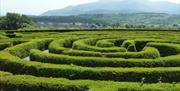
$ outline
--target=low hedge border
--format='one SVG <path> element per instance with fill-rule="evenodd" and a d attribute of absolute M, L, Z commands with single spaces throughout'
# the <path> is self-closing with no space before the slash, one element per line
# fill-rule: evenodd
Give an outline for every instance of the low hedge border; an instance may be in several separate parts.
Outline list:
<path fill-rule="evenodd" d="M 18 90 L 19 91 L 118 91 L 141 91 L 176 91 L 180 90 L 180 83 L 173 84 L 163 83 L 149 84 L 143 83 L 141 86 L 141 83 L 125 82 L 121 82 L 105 81 L 101 81 L 83 80 L 70 80 L 62 78 L 49 78 L 39 77 L 24 75 L 9 75 L 8 77 L 6 76 L 1 77 L 0 82 L 1 90 L 10 91 Z M 2 72 L 0 72 L 0 76 Z M 8 74 L 10 74 L 9 72 Z"/>
<path fill-rule="evenodd" d="M 5 51 L 0 52 L 0 70 L 2 70 L 14 73 L 15 74 L 27 74 L 36 76 L 51 77 L 62 77 L 72 79 L 84 79 L 101 80 L 105 80 L 124 81 L 129 81 L 136 82 L 140 80 L 143 77 L 147 78 L 146 81 L 147 82 L 157 82 L 157 78 L 158 80 L 161 76 L 163 82 L 174 82 L 172 81 L 179 82 L 180 80 L 180 68 L 178 67 L 167 67 L 147 68 L 135 68 L 137 67 L 131 68 L 120 68 L 100 67 L 95 68 L 89 67 L 84 67 L 72 65 L 61 65 L 51 64 L 36 62 L 28 62 L 23 60 L 16 56 L 17 55 L 12 53 L 8 50 L 3 50 Z M 10 48 L 10 49 L 13 48 L 14 50 L 18 50 L 18 53 L 20 53 L 19 49 L 20 50 L 24 48 L 27 48 L 28 50 L 24 52 L 20 52 L 22 53 L 21 56 L 23 53 L 27 53 L 28 54 L 30 49 L 36 48 L 38 49 L 37 45 L 34 47 L 32 47 L 32 45 L 39 44 L 39 41 L 35 41 L 37 42 L 31 42 L 25 43 L 20 46 L 18 45 Z M 42 40 L 41 41 L 40 50 L 47 42 L 47 41 Z M 48 43 L 49 41 L 53 41 L 51 39 L 49 40 L 48 38 Z M 23 45 L 25 47 L 20 47 Z M 41 42 L 43 41 L 44 41 L 42 44 Z M 174 59 L 175 58 L 171 59 L 174 60 Z"/>
<path fill-rule="evenodd" d="M 89 39 L 82 39 L 78 40 L 73 43 L 73 48 L 72 46 L 73 49 L 82 50 L 88 51 L 103 52 L 126 52 L 126 49 L 122 47 L 115 47 L 103 48 L 95 46 L 97 41 L 103 38 L 91 38 Z"/>
<path fill-rule="evenodd" d="M 71 56 L 79 56 L 94 57 L 100 57 L 115 58 L 126 58 L 124 59 L 137 58 L 151 59 L 155 59 L 160 57 L 160 54 L 158 50 L 152 47 L 145 47 L 142 51 L 138 52 L 123 52 L 107 53 L 97 52 L 89 51 L 85 51 L 79 50 L 69 49 L 61 47 L 56 48 L 58 49 L 54 48 L 53 51 L 51 48 L 50 51 L 51 49 L 50 53 L 63 54 Z"/>
<path fill-rule="evenodd" d="M 123 52 L 109 53 L 103 53 L 105 52 L 101 53 L 102 52 L 88 51 L 78 50 L 70 49 L 73 43 L 74 40 L 75 42 L 75 39 L 64 39 L 66 40 L 60 39 L 62 40 L 56 40 L 51 43 L 50 42 L 49 49 L 50 53 L 60 53 L 72 56 L 82 56 L 97 57 L 109 57 L 114 58 L 114 57 L 118 58 L 122 57 L 120 58 L 145 58 L 149 59 L 153 58 L 152 59 L 160 57 L 160 55 L 158 51 L 159 50 L 157 50 L 154 48 L 144 48 L 144 50 L 140 52 L 125 52 L 121 53 Z"/>
<path fill-rule="evenodd" d="M 24 61 L 19 58 L 12 55 L 6 51 L 2 52 L 0 52 L 0 55 L 2 55 L 0 58 L 0 70 L 11 72 L 15 74 L 27 74 L 36 76 L 51 77 L 61 77 L 71 79 L 85 79 L 100 80 L 104 80 L 123 81 L 128 81 L 136 82 L 140 80 L 143 77 L 147 78 L 146 81 L 147 82 L 157 82 L 157 78 L 158 80 L 161 76 L 163 82 L 179 82 L 180 80 L 180 68 L 178 67 L 167 67 L 147 68 L 114 68 L 100 67 L 96 68 L 88 67 L 83 67 L 72 65 L 64 65 L 48 64 L 37 62 L 30 62 Z"/>
<path fill-rule="evenodd" d="M 103 39 L 105 40 L 101 40 L 97 41 L 96 46 L 99 47 L 105 48 L 110 47 L 114 47 L 115 46 L 114 41 L 115 43 L 116 39 Z"/>
<path fill-rule="evenodd" d="M 0 90 L 5 91 L 88 91 L 88 89 L 86 85 L 80 84 L 75 84 L 75 82 L 72 82 L 66 79 L 58 79 L 48 78 L 36 77 L 24 75 L 18 75 L 14 76 L 5 76 L 1 77 L 0 82 L 0 86 L 1 86 Z M 1 76 L 1 72 L 0 74 Z"/>
<path fill-rule="evenodd" d="M 8 42 L 6 43 L 0 43 L 0 50 L 2 50 L 8 47 L 12 46 L 12 43 Z"/>
<path fill-rule="evenodd" d="M 48 53 L 38 50 L 31 50 L 30 54 L 30 58 L 31 60 L 45 63 L 62 64 L 72 64 L 81 66 L 96 67 L 179 67 L 180 65 L 180 60 L 179 62 L 180 56 L 180 55 L 176 55 L 174 56 L 161 58 L 155 59 L 131 59 L 113 58 L 107 58 L 97 57 L 93 57 L 71 56 L 60 54 L 56 54 Z"/>
<path fill-rule="evenodd" d="M 44 39 L 42 40 L 36 40 L 21 44 L 15 46 L 5 49 L 5 50 L 10 52 L 12 54 L 18 57 L 23 58 L 29 55 L 29 51 L 32 49 L 41 49 L 42 50 L 47 49 L 48 45 L 52 40 L 53 39 Z"/>
<path fill-rule="evenodd" d="M 50 45 L 49 49 L 51 53 L 60 53 L 72 56 L 82 56 L 97 57 L 113 57 L 118 58 L 116 57 L 130 58 L 134 58 L 132 57 L 139 58 L 145 58 L 147 57 L 131 56 L 133 57 L 129 56 L 128 55 L 136 54 L 137 53 L 129 52 L 130 53 L 126 52 L 124 54 L 116 52 L 112 53 L 111 52 L 109 53 L 104 53 L 92 51 L 88 50 L 90 51 L 80 50 L 70 49 L 72 45 L 75 40 L 72 41 L 72 39 L 65 39 L 67 40 L 60 39 L 62 40 L 57 40 L 52 42 Z M 148 46 L 149 46 L 148 42 L 152 43 L 156 42 L 163 43 L 163 44 L 167 42 L 168 43 L 170 43 L 170 41 L 162 40 L 148 39 L 144 40 L 140 39 L 134 39 L 136 40 L 132 40 L 133 44 L 137 46 L 134 46 L 137 48 L 134 48 L 138 50 L 136 51 L 142 51 L 142 47 L 144 50 L 144 46 L 145 48 L 147 43 L 147 47 Z M 129 42 L 131 40 L 129 40 L 124 41 L 126 39 L 124 39 L 122 45 L 128 44 L 126 43 L 125 42 Z M 63 44 L 69 45 L 68 44 L 68 43 L 70 44 L 68 48 L 63 46 L 65 45 Z M 115 43 L 116 47 L 118 45 L 116 44 L 120 44 L 122 43 Z M 155 57 L 150 57 L 153 58 L 157 58 Z M 118 39 L 116 40 L 120 40 L 122 39 Z M 125 56 L 123 55 L 127 55 L 127 57 Z M 179 44 L 174 44 L 177 45 Z M 66 43 L 67 41 L 67 44 Z M 158 58 L 158 55 L 157 56 Z"/>
<path fill-rule="evenodd" d="M 159 43 L 151 42 L 147 44 L 147 46 L 154 47 L 158 49 L 162 57 L 163 56 L 167 56 L 180 54 L 180 44 L 176 44 L 164 43 Z"/>

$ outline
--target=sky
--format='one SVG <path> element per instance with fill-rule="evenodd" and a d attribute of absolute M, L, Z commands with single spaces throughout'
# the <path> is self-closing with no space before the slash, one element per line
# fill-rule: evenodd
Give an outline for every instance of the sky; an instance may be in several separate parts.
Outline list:
<path fill-rule="evenodd" d="M 49 10 L 58 9 L 64 8 L 71 5 L 76 5 L 88 3 L 95 2 L 99 0 L 0 0 L 0 15 L 4 15 L 8 12 L 12 12 L 24 14 L 31 15 L 38 15 L 43 13 Z M 152 1 L 167 1 L 180 4 L 180 0 L 149 0 Z"/>

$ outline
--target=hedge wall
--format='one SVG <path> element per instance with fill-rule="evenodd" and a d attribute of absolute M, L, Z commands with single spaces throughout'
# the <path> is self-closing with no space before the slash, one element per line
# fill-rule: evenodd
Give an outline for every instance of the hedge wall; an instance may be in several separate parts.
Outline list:
<path fill-rule="evenodd" d="M 148 43 L 147 46 L 153 47 L 157 48 L 160 52 L 161 56 L 167 56 L 180 54 L 180 44 L 176 44 L 164 43 L 156 43 L 152 42 L 154 43 Z"/>
<path fill-rule="evenodd" d="M 96 41 L 100 40 L 98 38 L 92 39 L 94 38 L 90 39 L 84 39 L 78 40 L 73 43 L 73 49 L 82 50 L 90 51 L 101 52 L 126 52 L 126 49 L 121 47 L 115 47 L 103 48 L 95 46 L 92 46 L 96 44 Z"/>
<path fill-rule="evenodd" d="M 9 43 L 0 43 L 0 50 L 2 50 L 8 47 L 12 46 L 12 43 L 8 42 Z"/>
<path fill-rule="evenodd" d="M 36 40 L 29 42 L 17 45 L 6 49 L 6 51 L 8 51 L 12 54 L 18 57 L 23 58 L 29 55 L 30 48 L 31 49 L 39 49 L 44 50 L 42 49 L 47 49 L 48 45 L 52 40 L 53 39 L 45 39 L 41 40 Z"/>
<path fill-rule="evenodd" d="M 30 57 L 31 60 L 36 61 L 42 62 L 45 63 L 64 64 L 73 64 L 82 66 L 97 67 L 176 67 L 180 66 L 180 60 L 179 62 L 180 55 L 173 56 L 169 57 L 154 59 L 131 59 L 113 58 L 108 58 L 96 57 L 92 57 L 70 56 L 61 54 L 57 54 L 47 53 L 37 50 L 31 50 Z M 171 65 L 168 64 L 172 63 L 171 64 Z"/>
<path fill-rule="evenodd" d="M 124 81 L 131 81 L 135 82 L 139 81 L 142 77 L 146 77 L 148 79 L 145 81 L 150 82 L 157 82 L 157 78 L 158 80 L 161 76 L 163 81 L 164 82 L 172 82 L 174 81 L 179 82 L 180 80 L 180 68 L 178 67 L 170 67 L 150 68 L 107 68 L 105 67 L 101 68 L 83 67 L 71 65 L 62 65 L 48 64 L 36 62 L 32 62 L 20 61 L 22 60 L 18 58 L 13 56 L 7 52 L 0 52 L 0 55 L 2 55 L 2 57 L 0 57 L 0 70 L 2 70 L 18 74 L 28 74 L 37 76 L 52 77 L 60 77 L 72 79 L 84 79 L 101 80 L 105 80 Z"/>
<path fill-rule="evenodd" d="M 21 91 L 179 91 L 180 89 L 180 83 L 172 84 L 163 83 L 149 84 L 144 83 L 144 84 L 129 82 L 121 82 L 105 81 L 101 81 L 83 80 L 70 80 L 63 78 L 51 78 L 39 77 L 24 75 L 7 75 L 9 76 L 5 76 L 1 77 L 0 82 L 1 90 L 6 91 L 12 91 L 16 90 Z M 8 74 L 6 73 L 8 72 L 0 72 L 0 75 L 4 74 Z M 7 73 L 9 74 L 11 74 L 11 73 Z"/>

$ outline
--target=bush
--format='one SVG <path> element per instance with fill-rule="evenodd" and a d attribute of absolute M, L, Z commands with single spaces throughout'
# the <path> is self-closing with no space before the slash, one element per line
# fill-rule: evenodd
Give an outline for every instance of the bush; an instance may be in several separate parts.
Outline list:
<path fill-rule="evenodd" d="M 127 51 L 132 52 L 137 52 L 136 46 L 133 44 L 132 44 L 128 46 Z"/>
<path fill-rule="evenodd" d="M 29 51 L 32 49 L 39 49 L 44 50 L 42 49 L 47 49 L 48 45 L 50 42 L 51 41 L 53 40 L 51 39 L 46 39 L 42 40 L 36 40 L 29 42 L 17 45 L 10 48 L 5 49 L 10 52 L 12 54 L 21 58 L 23 58 L 29 55 Z"/>
<path fill-rule="evenodd" d="M 139 81 L 142 77 L 149 78 L 145 80 L 147 81 L 145 82 L 157 82 L 157 79 L 159 79 L 159 77 L 163 77 L 163 82 L 174 82 L 172 81 L 178 82 L 180 81 L 179 76 L 180 78 L 180 68 L 178 67 L 171 67 L 151 68 L 100 68 L 84 67 L 69 65 L 63 65 L 47 64 L 35 62 L 31 62 L 21 61 L 22 60 L 18 58 L 11 55 L 7 52 L 0 52 L 0 55 L 2 55 L 0 58 L 0 70 L 6 71 L 18 74 L 27 74 L 36 76 L 51 77 L 61 77 L 71 79 L 84 79 L 101 80 L 105 80 L 124 81 L 130 81 L 135 82 Z"/>
<path fill-rule="evenodd" d="M 105 81 L 101 81 L 83 80 L 70 80 L 63 78 L 51 78 L 39 77 L 24 75 L 10 75 L 7 77 L 5 76 L 1 77 L 0 82 L 1 90 L 10 91 L 18 90 L 19 91 L 133 91 L 131 90 L 136 91 L 179 91 L 180 87 L 180 85 L 178 82 L 175 87 L 172 84 L 164 83 L 146 84 L 145 82 L 143 86 L 140 86 L 139 83 L 127 82 L 121 82 Z M 104 86 L 105 85 L 107 86 Z"/>
<path fill-rule="evenodd" d="M 101 47 L 106 47 L 104 48 L 109 47 L 114 47 L 114 43 L 112 42 L 115 40 L 111 39 L 105 39 L 103 40 L 99 40 L 96 44 L 96 46 Z"/>
<path fill-rule="evenodd" d="M 82 66 L 99 67 L 158 67 L 165 66 L 167 65 L 163 63 L 165 62 L 160 61 L 156 61 L 160 59 L 153 60 L 151 59 L 129 59 L 109 58 L 93 57 L 84 57 L 78 56 L 80 57 L 64 55 L 60 54 L 57 55 L 57 54 L 46 53 L 38 50 L 31 50 L 30 57 L 31 60 L 36 61 L 47 63 L 64 64 L 73 64 Z M 150 56 L 155 57 L 157 57 L 155 53 L 149 54 L 150 55 L 142 53 L 142 57 L 143 56 L 147 58 Z M 151 50 L 149 49 L 147 48 L 147 50 Z"/>
<path fill-rule="evenodd" d="M 2 50 L 8 47 L 12 46 L 12 43 L 8 42 L 10 43 L 0 43 L 0 50 Z"/>
<path fill-rule="evenodd" d="M 22 76 L 18 75 L 20 76 L 15 76 L 1 77 L 0 82 L 1 90 L 6 91 L 16 91 L 14 90 L 23 91 L 86 91 L 88 90 L 87 86 L 79 84 L 76 84 L 67 80 L 68 79 L 57 79 L 52 80 L 49 78 L 39 78 L 31 76 L 26 76 L 20 75 Z"/>
<path fill-rule="evenodd" d="M 16 34 L 14 33 L 7 33 L 6 36 L 10 38 L 15 38 L 16 36 Z"/>
<path fill-rule="evenodd" d="M 123 52 L 107 53 L 96 52 L 90 51 L 74 50 L 66 50 L 61 53 L 63 54 L 73 56 L 79 56 L 94 57 L 101 57 L 116 58 L 124 58 L 128 59 L 133 58 L 137 58 L 152 59 L 159 58 L 160 56 L 160 55 L 157 49 L 150 47 L 146 47 L 148 48 L 143 48 L 145 49 L 139 52 Z"/>
<path fill-rule="evenodd" d="M 180 53 L 180 45 L 178 44 L 162 43 L 157 43 L 151 42 L 153 43 L 148 43 L 147 46 L 154 47 L 158 49 L 161 55 L 161 56 L 165 56 L 176 55 Z"/>
<path fill-rule="evenodd" d="M 0 77 L 11 76 L 12 74 L 8 72 L 6 72 L 0 71 Z M 1 80 L 1 79 L 0 78 L 0 80 Z M 1 86 L 1 85 L 0 84 L 0 86 Z"/>
<path fill-rule="evenodd" d="M 82 50 L 88 51 L 103 52 L 124 52 L 127 50 L 124 48 L 120 47 L 116 47 L 104 48 L 93 46 L 91 45 L 95 45 L 97 40 L 99 39 L 80 39 L 82 40 L 78 40 L 73 43 L 73 49 Z"/>
<path fill-rule="evenodd" d="M 72 47 L 73 41 L 77 40 L 75 39 L 59 39 L 61 40 L 56 40 L 50 43 L 49 48 L 48 48 L 50 52 L 55 53 L 61 53 L 65 50 L 66 50 L 71 47 Z"/>
<path fill-rule="evenodd" d="M 91 51 L 92 48 L 92 51 L 99 52 L 108 52 L 115 51 L 124 52 L 127 50 L 124 48 L 113 47 L 111 48 L 102 48 L 94 46 L 87 45 L 83 43 L 81 45 L 81 41 L 82 40 L 74 41 L 78 39 L 60 39 L 62 40 L 58 40 L 51 42 L 53 43 L 50 43 L 49 47 L 49 51 L 53 53 L 63 53 L 63 51 L 69 50 L 70 46 L 71 47 L 74 49 L 79 49 L 83 51 L 83 50 L 90 51 Z M 69 46 L 64 46 L 67 45 Z M 80 43 L 78 42 L 80 41 Z"/>
<path fill-rule="evenodd" d="M 122 47 L 126 48 L 126 49 L 131 45 L 135 45 L 134 40 L 125 40 L 121 46 Z"/>

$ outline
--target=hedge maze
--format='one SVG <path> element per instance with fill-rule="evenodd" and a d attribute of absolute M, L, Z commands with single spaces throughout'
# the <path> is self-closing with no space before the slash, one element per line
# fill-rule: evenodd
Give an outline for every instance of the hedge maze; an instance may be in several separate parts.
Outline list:
<path fill-rule="evenodd" d="M 179 91 L 180 89 L 180 32 L 176 31 L 129 31 L 83 31 L 61 32 L 36 32 L 32 31 L 24 32 L 18 32 L 18 31 L 14 33 L 19 37 L 9 38 L 4 32 L 0 32 L 0 90 L 5 91 Z"/>

